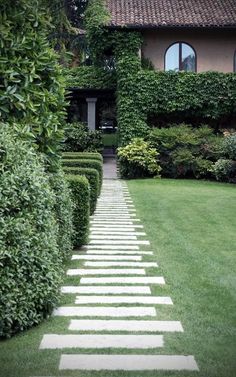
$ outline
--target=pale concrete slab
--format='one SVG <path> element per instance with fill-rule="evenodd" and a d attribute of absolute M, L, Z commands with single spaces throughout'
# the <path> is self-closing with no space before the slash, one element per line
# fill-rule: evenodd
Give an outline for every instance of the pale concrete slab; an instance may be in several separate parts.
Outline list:
<path fill-rule="evenodd" d="M 150 242 L 146 240 L 135 240 L 137 241 L 129 240 L 119 240 L 121 241 L 115 240 L 108 240 L 92 239 L 89 244 L 91 245 L 98 244 L 107 245 L 105 244 L 118 245 L 150 245 Z"/>
<path fill-rule="evenodd" d="M 125 260 L 140 261 L 142 260 L 142 256 L 124 255 L 95 255 L 89 254 L 91 255 L 74 255 L 72 256 L 72 260 Z"/>
<path fill-rule="evenodd" d="M 110 224 L 103 224 L 103 223 L 100 225 L 92 225 L 90 228 L 91 230 L 96 229 L 118 229 L 127 229 L 129 230 L 134 228 L 135 229 L 142 229 L 144 228 L 143 225 L 127 225 L 125 226 L 121 224 L 116 225 Z"/>
<path fill-rule="evenodd" d="M 85 247 L 79 250 L 81 250 L 90 251 L 99 249 L 106 250 L 139 250 L 139 246 L 131 245 L 119 245 L 101 244 L 93 245 L 90 244 Z"/>
<path fill-rule="evenodd" d="M 158 284 L 162 285 L 166 283 L 165 282 L 163 277 L 102 277 L 100 278 L 81 278 L 80 283 L 84 285 L 89 284 L 145 284 Z"/>
<path fill-rule="evenodd" d="M 152 348 L 163 347 L 164 343 L 162 335 L 116 335 L 112 334 L 94 335 L 74 335 L 69 335 L 47 334 L 44 335 L 39 348 L 42 349 L 56 349 L 71 348 L 92 349 L 115 348 L 138 349 L 148 349 Z"/>
<path fill-rule="evenodd" d="M 182 332 L 184 331 L 180 321 L 157 321 L 151 320 L 153 321 L 144 320 L 107 320 L 70 320 L 69 330 L 74 331 L 117 331 L 140 332 Z"/>
<path fill-rule="evenodd" d="M 130 269 L 124 269 L 126 268 L 120 269 L 101 269 L 97 268 L 99 269 L 70 269 L 67 271 L 67 275 L 70 276 L 75 276 L 94 275 L 144 275 L 146 274 L 144 269 L 134 269 L 136 268 Z"/>
<path fill-rule="evenodd" d="M 86 254 L 91 254 L 108 255 L 117 255 L 121 254 L 126 255 L 153 255 L 153 252 L 149 251 L 139 251 L 133 250 L 135 251 L 117 250 L 89 250 L 91 251 L 87 251 Z"/>
<path fill-rule="evenodd" d="M 150 287 L 146 286 L 110 286 L 106 285 L 108 286 L 67 286 L 61 287 L 61 293 L 66 294 L 94 294 L 110 294 L 114 295 L 127 294 L 132 295 L 134 294 L 151 295 L 151 291 Z"/>
<path fill-rule="evenodd" d="M 113 307 L 109 306 L 102 307 L 94 306 L 86 307 L 88 306 L 82 307 L 83 306 L 77 307 L 72 307 L 66 306 L 64 307 L 60 307 L 54 310 L 53 315 L 56 316 L 60 316 L 71 317 L 75 316 L 82 317 L 136 317 L 144 317 L 149 316 L 154 317 L 157 315 L 156 311 L 154 307 Z"/>
<path fill-rule="evenodd" d="M 106 219 L 108 220 L 102 219 L 104 220 L 98 219 L 94 219 L 96 220 L 90 219 L 90 224 L 99 225 L 110 225 L 112 224 L 113 226 L 124 225 L 122 226 L 130 225 L 134 225 L 133 222 L 140 222 L 140 219 L 132 219 L 132 221 L 128 220 L 116 219 Z"/>
<path fill-rule="evenodd" d="M 158 267 L 158 264 L 154 262 L 85 262 L 84 265 L 86 267 L 130 267 L 153 268 Z"/>
<path fill-rule="evenodd" d="M 109 235 L 130 236 L 146 236 L 146 233 L 144 232 L 139 232 L 131 231 L 127 229 L 125 229 L 121 231 L 109 230 L 91 230 L 90 236 L 100 235 Z"/>
<path fill-rule="evenodd" d="M 135 371 L 156 370 L 163 370 L 170 371 L 175 370 L 180 371 L 184 370 L 195 371 L 199 370 L 196 362 L 194 356 L 172 355 L 109 355 L 111 354 L 103 355 L 95 355 L 82 354 L 78 355 L 62 355 L 60 361 L 59 369 L 62 370 L 68 369 L 69 370 L 127 370 Z"/>
<path fill-rule="evenodd" d="M 114 235 L 108 234 L 104 235 L 94 234 L 90 234 L 89 239 L 92 240 L 98 240 L 96 239 L 103 240 L 137 240 L 137 236 L 129 235 Z"/>
<path fill-rule="evenodd" d="M 118 296 L 114 297 L 108 296 L 77 296 L 75 302 L 75 304 L 87 304 L 94 303 L 101 304 L 136 304 L 157 305 L 173 305 L 173 303 L 170 297 L 154 296 L 149 297 L 143 296 Z"/>

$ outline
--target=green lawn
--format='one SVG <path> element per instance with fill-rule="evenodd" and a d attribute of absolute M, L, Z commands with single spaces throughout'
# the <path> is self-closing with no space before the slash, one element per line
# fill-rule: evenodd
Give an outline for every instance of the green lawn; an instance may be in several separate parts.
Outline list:
<path fill-rule="evenodd" d="M 118 143 L 118 137 L 117 133 L 112 133 L 110 134 L 104 134 L 102 135 L 102 139 L 104 147 L 117 147 Z"/>
<path fill-rule="evenodd" d="M 236 267 L 236 187 L 232 185 L 186 180 L 139 180 L 127 182 L 134 200 L 138 215 L 144 227 L 156 257 L 145 258 L 146 262 L 156 260 L 159 264 L 160 268 L 148 270 L 150 275 L 163 275 L 167 286 L 152 288 L 152 293 L 165 296 L 170 295 L 175 306 L 157 306 L 159 320 L 181 320 L 185 333 L 164 334 L 165 347 L 162 349 L 130 351 L 130 353 L 138 353 L 187 354 L 194 355 L 200 368 L 200 373 L 181 372 L 177 373 L 163 372 L 80 372 L 76 371 L 58 372 L 59 361 L 62 350 L 38 351 L 40 342 L 44 333 L 68 333 L 69 318 L 52 318 L 41 325 L 11 339 L 0 343 L 0 377 L 56 376 L 91 377 L 200 377 L 234 377 L 236 368 L 235 354 L 236 342 Z M 62 304 L 74 305 L 75 294 L 62 297 Z M 93 353 L 94 350 L 68 350 L 62 353 Z M 126 350 L 98 350 L 97 353 L 126 353 Z M 78 283 L 78 278 L 72 277 L 65 284 Z M 74 267 L 81 265 L 73 263 Z"/>
<path fill-rule="evenodd" d="M 185 332 L 179 336 L 173 335 L 165 336 L 168 351 L 183 354 L 194 354 L 200 368 L 199 377 L 232 377 L 236 375 L 236 359 L 235 355 L 236 345 L 236 187 L 232 185 L 186 180 L 139 180 L 129 182 L 129 188 L 135 203 L 138 215 L 144 225 L 167 285 L 163 292 L 171 296 L 175 304 L 171 311 L 161 309 L 159 317 L 182 321 Z M 160 293 L 160 288 L 155 288 L 153 292 Z M 174 373 L 170 376 L 180 376 L 184 374 Z M 167 374 L 156 374 L 156 376 Z"/>

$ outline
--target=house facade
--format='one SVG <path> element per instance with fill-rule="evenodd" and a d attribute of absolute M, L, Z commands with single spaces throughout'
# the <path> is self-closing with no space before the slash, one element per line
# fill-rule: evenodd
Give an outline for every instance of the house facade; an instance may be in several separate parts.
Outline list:
<path fill-rule="evenodd" d="M 177 71 L 181 70 L 198 72 L 215 71 L 227 73 L 236 71 L 236 0 L 161 0 L 106 0 L 106 5 L 111 17 L 108 27 L 112 29 L 125 29 L 141 31 L 143 37 L 142 56 L 150 60 L 156 70 L 173 70 Z"/>
<path fill-rule="evenodd" d="M 140 57 L 158 71 L 172 71 L 176 72 L 183 71 L 200 73 L 210 71 L 225 73 L 236 72 L 236 0 L 111 0 L 104 0 L 104 5 L 109 14 L 109 20 L 104 27 L 111 32 L 115 31 L 128 32 L 137 31 L 141 33 L 143 42 L 140 51 Z M 87 121 L 89 128 L 93 130 L 101 126 L 101 113 L 99 105 L 101 96 L 105 102 L 112 99 L 115 104 L 115 91 L 107 95 L 103 92 L 90 93 L 85 91 L 82 93 L 84 97 L 84 113 L 83 120 Z M 77 92 L 75 88 L 74 99 L 77 102 Z"/>

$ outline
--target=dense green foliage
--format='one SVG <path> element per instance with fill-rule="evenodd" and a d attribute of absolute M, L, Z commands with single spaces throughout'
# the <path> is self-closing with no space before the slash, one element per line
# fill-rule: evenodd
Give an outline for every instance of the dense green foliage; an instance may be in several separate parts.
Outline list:
<path fill-rule="evenodd" d="M 80 66 L 75 68 L 65 69 L 63 71 L 66 80 L 66 84 L 67 88 L 71 88 L 78 87 L 82 89 L 116 89 L 116 74 L 114 71 L 110 71 L 100 67 L 88 66 Z"/>
<path fill-rule="evenodd" d="M 149 142 L 147 142 L 140 138 L 136 138 L 131 142 L 127 146 L 118 148 L 118 159 L 119 159 L 121 178 L 138 178 L 145 177 L 158 176 L 161 169 L 158 163 L 158 156 L 159 154 L 155 148 L 152 148 Z"/>
<path fill-rule="evenodd" d="M 92 168 L 98 171 L 99 175 L 99 185 L 100 189 L 99 192 L 100 192 L 102 184 L 103 176 L 103 165 L 101 161 L 90 159 L 81 159 L 77 158 L 79 159 L 64 159 L 62 160 L 63 166 L 72 167 L 73 167 Z"/>
<path fill-rule="evenodd" d="M 103 148 L 102 141 L 102 136 L 101 132 L 97 131 L 93 131 L 89 130 L 86 124 L 79 122 L 68 124 L 65 133 L 65 141 L 63 145 L 63 151 L 80 152 L 86 151 L 95 152 L 101 152 Z"/>
<path fill-rule="evenodd" d="M 188 176 L 197 178 L 206 177 L 211 177 L 212 175 L 213 164 L 222 156 L 222 148 L 223 138 L 219 136 L 215 136 L 213 132 L 209 127 L 205 126 L 198 128 L 194 128 L 188 125 L 182 124 L 180 125 L 173 125 L 168 128 L 155 129 L 151 131 L 148 139 L 153 147 L 160 153 L 160 163 L 162 170 L 162 176 L 175 178 Z"/>
<path fill-rule="evenodd" d="M 69 167 L 65 166 L 64 165 L 63 170 L 64 170 L 66 174 L 76 175 L 80 175 L 84 176 L 88 179 L 90 187 L 90 214 L 93 214 L 96 208 L 96 204 L 99 193 L 99 174 L 97 170 L 92 168 Z"/>
<path fill-rule="evenodd" d="M 236 134 L 232 134 L 224 138 L 222 148 L 222 153 L 221 157 L 215 164 L 213 168 L 213 171 L 215 176 L 218 181 L 223 181 L 232 183 L 236 183 Z"/>
<path fill-rule="evenodd" d="M 79 247 L 87 243 L 88 239 L 89 226 L 90 202 L 90 193 L 89 184 L 87 178 L 83 176 L 75 175 L 66 175 L 70 187 L 72 195 L 72 200 L 74 204 L 73 217 L 74 236 L 74 240 L 73 247 Z"/>
<path fill-rule="evenodd" d="M 71 198 L 71 193 L 65 178 L 65 175 L 62 170 L 58 170 L 55 174 L 49 174 L 50 184 L 55 196 L 55 201 L 54 208 L 57 221 L 58 229 L 58 236 L 57 241 L 60 252 L 62 255 L 64 260 L 68 259 L 69 256 L 72 250 L 72 240 L 74 236 L 73 231 L 73 204 Z"/>
<path fill-rule="evenodd" d="M 62 271 L 62 255 L 57 245 L 58 231 L 55 215 L 56 198 L 51 189 L 48 177 L 44 171 L 43 162 L 28 143 L 20 141 L 17 135 L 10 131 L 10 127 L 1 124 L 0 143 L 0 336 L 10 336 L 15 333 L 37 324 L 50 313 L 57 302 Z"/>
<path fill-rule="evenodd" d="M 100 153 L 92 152 L 64 152 L 62 156 L 63 159 L 88 159 L 97 160 L 103 162 L 103 158 L 101 154 Z"/>
<path fill-rule="evenodd" d="M 56 164 L 59 144 L 63 137 L 64 99 L 64 84 L 59 66 L 57 63 L 57 57 L 53 50 L 49 48 L 49 44 L 47 38 L 48 29 L 49 25 L 45 11 L 41 10 L 38 1 L 30 2 L 26 0 L 7 1 L 1 2 L 0 7 L 1 40 L 0 47 L 0 115 L 2 120 L 10 123 L 10 126 L 15 123 L 19 129 L 23 130 L 26 136 L 31 138 L 33 142 L 37 145 L 40 151 L 46 154 L 50 164 Z"/>

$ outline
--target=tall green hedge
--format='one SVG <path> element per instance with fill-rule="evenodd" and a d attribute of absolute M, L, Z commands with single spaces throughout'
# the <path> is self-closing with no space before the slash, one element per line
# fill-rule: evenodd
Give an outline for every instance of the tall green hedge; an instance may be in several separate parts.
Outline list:
<path fill-rule="evenodd" d="M 58 228 L 55 216 L 55 196 L 51 189 L 48 177 L 43 168 L 43 161 L 27 143 L 22 141 L 6 126 L 0 124 L 1 128 L 0 137 L 0 255 L 0 337 L 8 337 L 15 333 L 37 324 L 50 314 L 58 300 L 61 277 L 63 273 L 62 256 L 57 244 L 58 236 Z"/>
<path fill-rule="evenodd" d="M 74 247 L 79 247 L 87 243 L 88 239 L 89 225 L 90 203 L 90 192 L 89 183 L 86 177 L 77 175 L 67 175 L 67 180 L 71 190 L 73 203 L 74 203 L 73 220 L 73 224 L 75 232 L 74 233 L 74 241 L 73 243 Z"/>
<path fill-rule="evenodd" d="M 1 119 L 15 125 L 20 129 L 24 131 L 26 136 L 31 138 L 31 141 L 35 143 L 41 152 L 45 153 L 48 159 L 48 163 L 54 166 L 58 162 L 57 153 L 59 147 L 59 143 L 63 138 L 63 130 L 64 108 L 65 104 L 64 95 L 64 90 L 65 84 L 62 76 L 61 69 L 57 63 L 57 56 L 54 51 L 50 48 L 47 36 L 49 31 L 48 14 L 42 7 L 39 1 L 18 0 L 0 1 L 0 18 L 1 32 L 0 55 L 0 115 Z"/>
<path fill-rule="evenodd" d="M 93 214 L 96 208 L 97 199 L 99 195 L 99 174 L 97 170 L 92 168 L 72 167 L 63 166 L 63 170 L 64 170 L 66 174 L 79 175 L 85 176 L 88 179 L 90 187 L 90 214 Z"/>

